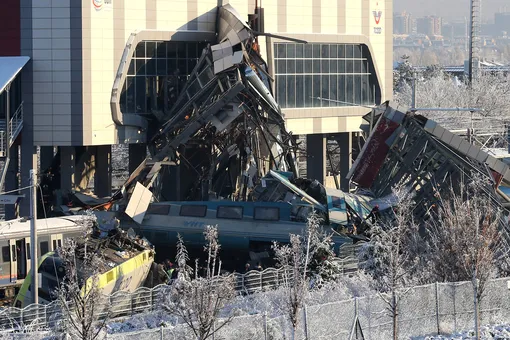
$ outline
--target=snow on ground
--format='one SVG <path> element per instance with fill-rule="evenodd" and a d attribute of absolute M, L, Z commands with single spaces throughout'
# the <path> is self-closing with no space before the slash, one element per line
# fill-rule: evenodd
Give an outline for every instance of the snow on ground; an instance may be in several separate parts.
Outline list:
<path fill-rule="evenodd" d="M 269 318 L 274 318 L 285 314 L 285 302 L 287 291 L 283 288 L 273 290 L 267 291 L 244 296 L 239 296 L 232 301 L 229 305 L 225 307 L 219 317 L 225 317 L 228 315 L 240 316 L 267 313 Z M 356 275 L 340 277 L 337 282 L 327 283 L 320 289 L 313 289 L 305 299 L 305 303 L 309 306 L 339 301 L 348 300 L 354 297 L 373 295 L 377 293 L 371 287 L 369 277 L 362 273 L 357 273 Z M 112 319 L 107 326 L 107 332 L 111 334 L 118 333 L 131 332 L 141 330 L 172 326 L 176 326 L 178 319 L 160 310 L 152 312 L 138 314 L 131 317 L 127 317 Z"/>
<path fill-rule="evenodd" d="M 510 325 L 488 325 L 481 327 L 480 338 L 483 339 L 510 339 Z M 475 335 L 474 330 L 470 330 L 464 332 L 452 334 L 453 335 L 429 336 L 416 338 L 413 340 L 460 340 L 475 339 Z"/>

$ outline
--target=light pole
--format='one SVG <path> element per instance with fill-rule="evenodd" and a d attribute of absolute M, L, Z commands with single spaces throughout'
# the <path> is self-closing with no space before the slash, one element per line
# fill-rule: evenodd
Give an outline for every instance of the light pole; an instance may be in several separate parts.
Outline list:
<path fill-rule="evenodd" d="M 32 295 L 33 300 L 32 303 L 38 303 L 38 261 L 37 246 L 38 242 L 37 237 L 37 226 L 36 222 L 37 208 L 37 170 L 33 169 L 30 172 L 30 192 L 31 190 L 30 199 L 31 226 L 30 230 L 31 250 L 31 273 Z"/>

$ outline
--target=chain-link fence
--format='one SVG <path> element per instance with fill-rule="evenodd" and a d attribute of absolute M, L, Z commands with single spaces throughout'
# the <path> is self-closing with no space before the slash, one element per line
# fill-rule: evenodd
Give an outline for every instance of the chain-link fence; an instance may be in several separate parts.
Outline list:
<path fill-rule="evenodd" d="M 379 294 L 375 295 L 330 303 L 304 306 L 298 313 L 298 323 L 295 331 L 286 315 L 271 317 L 266 313 L 235 317 L 223 327 L 223 320 L 219 320 L 215 325 L 214 339 L 247 339 L 252 340 L 289 339 L 294 331 L 294 339 L 391 339 L 393 330 L 393 318 L 389 308 L 390 296 Z M 419 336 L 454 333 L 474 328 L 474 296 L 471 281 L 458 283 L 438 283 L 399 290 L 396 297 L 398 309 L 397 323 L 398 337 L 402 339 L 411 339 Z M 480 307 L 480 324 L 496 324 L 510 321 L 510 297 L 509 286 L 510 278 L 494 279 L 488 283 Z M 126 333 L 108 334 L 107 339 L 125 340 L 142 338 L 146 340 L 159 339 L 197 339 L 191 329 L 183 323 L 173 327 L 164 327 Z M 112 307 L 132 311 L 137 311 L 136 303 L 129 306 L 121 304 L 123 300 L 119 298 L 119 302 L 113 301 Z M 153 295 L 151 305 L 153 311 L 161 310 L 153 298 L 157 295 Z M 34 313 L 34 310 L 24 310 L 25 313 Z M 142 295 L 139 291 L 138 296 L 143 301 Z M 132 303 L 137 300 L 131 295 Z M 145 307 L 145 313 L 152 309 Z M 0 333 L 0 339 L 6 334 Z"/>
<path fill-rule="evenodd" d="M 398 317 L 397 326 L 399 339 L 411 339 L 419 336 L 443 334 L 449 334 L 474 328 L 474 296 L 471 282 L 462 282 L 458 283 L 439 283 L 399 290 L 397 294 Z M 308 306 L 299 311 L 298 322 L 294 338 L 311 340 L 320 339 L 391 339 L 393 332 L 393 318 L 388 305 L 391 297 L 383 294 L 324 304 Z M 232 321 L 215 333 L 215 339 L 234 339 L 238 338 L 255 340 L 284 339 L 292 338 L 293 328 L 286 316 L 269 318 L 265 313 L 234 318 Z M 508 287 L 510 278 L 492 280 L 488 285 L 480 307 L 481 324 L 492 324 L 510 321 L 510 293 Z M 194 339 L 192 332 L 184 325 L 170 328 L 163 328 L 126 333 L 109 334 L 108 339 L 124 340 L 137 339 L 142 336 L 146 339 Z"/>

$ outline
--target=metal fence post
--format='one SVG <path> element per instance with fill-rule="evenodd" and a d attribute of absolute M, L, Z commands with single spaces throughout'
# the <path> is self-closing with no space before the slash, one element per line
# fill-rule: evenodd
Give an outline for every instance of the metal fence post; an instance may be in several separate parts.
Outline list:
<path fill-rule="evenodd" d="M 438 282 L 436 282 L 435 285 L 435 289 L 436 311 L 436 318 L 437 330 L 437 334 L 440 335 L 440 325 L 439 308 L 438 291 Z"/>
<path fill-rule="evenodd" d="M 160 340 L 163 340 L 164 338 L 164 332 L 163 325 L 160 325 Z"/>
<path fill-rule="evenodd" d="M 134 310 L 133 295 L 131 294 L 129 295 L 130 299 L 130 306 L 131 316 L 133 316 L 134 312 Z"/>
<path fill-rule="evenodd" d="M 266 310 L 263 314 L 263 318 L 264 334 L 264 340 L 268 340 L 267 323 L 267 312 Z"/>
<path fill-rule="evenodd" d="M 307 307 L 305 304 L 303 309 L 304 317 L 304 325 L 305 339 L 307 340 L 309 339 L 308 328 L 307 311 Z"/>

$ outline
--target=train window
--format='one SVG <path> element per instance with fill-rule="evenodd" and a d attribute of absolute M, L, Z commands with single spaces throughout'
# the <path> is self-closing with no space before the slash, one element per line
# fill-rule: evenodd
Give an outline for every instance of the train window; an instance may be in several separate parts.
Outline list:
<path fill-rule="evenodd" d="M 340 198 L 335 196 L 331 196 L 332 202 L 332 206 L 339 209 L 346 210 L 345 198 Z"/>
<path fill-rule="evenodd" d="M 254 212 L 254 219 L 257 220 L 279 221 L 280 213 L 279 208 L 275 207 L 255 207 Z"/>
<path fill-rule="evenodd" d="M 234 219 L 242 219 L 243 217 L 243 207 L 235 206 L 219 206 L 217 210 L 217 218 Z"/>
<path fill-rule="evenodd" d="M 9 246 L 6 246 L 2 247 L 2 259 L 4 263 L 6 262 L 10 262 L 10 253 Z"/>
<path fill-rule="evenodd" d="M 60 249 L 62 246 L 62 240 L 60 239 L 57 240 L 58 246 Z"/>
<path fill-rule="evenodd" d="M 30 260 L 31 258 L 31 252 L 30 243 L 26 243 L 27 255 L 27 259 Z"/>
<path fill-rule="evenodd" d="M 180 209 L 180 216 L 200 217 L 204 217 L 206 214 L 207 210 L 207 206 L 203 205 L 182 205 Z"/>
<path fill-rule="evenodd" d="M 162 215 L 168 215 L 170 210 L 170 205 L 150 205 L 148 209 L 147 210 L 147 214 Z"/>
<path fill-rule="evenodd" d="M 40 248 L 41 254 L 39 255 L 43 255 L 49 252 L 49 246 L 47 241 L 42 241 L 44 242 L 40 242 Z"/>
<path fill-rule="evenodd" d="M 56 240 L 52 240 L 53 251 L 54 250 L 58 249 L 57 248 L 57 241 Z"/>
<path fill-rule="evenodd" d="M 11 245 L 11 253 L 12 253 L 11 255 L 12 261 L 17 261 L 16 247 L 15 245 Z"/>

